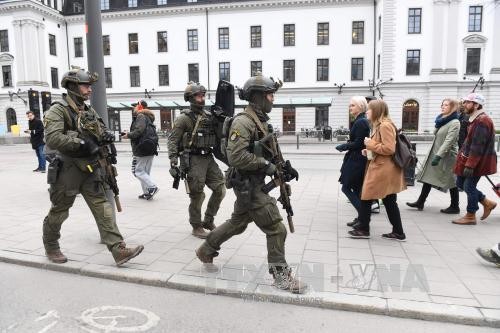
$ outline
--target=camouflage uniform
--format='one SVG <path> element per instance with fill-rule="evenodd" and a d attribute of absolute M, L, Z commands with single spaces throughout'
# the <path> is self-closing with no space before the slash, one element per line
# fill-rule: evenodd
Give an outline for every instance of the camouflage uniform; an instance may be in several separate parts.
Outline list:
<path fill-rule="evenodd" d="M 236 199 L 231 219 L 211 231 L 206 240 L 196 252 L 200 260 L 207 264 L 212 263 L 213 257 L 217 256 L 222 244 L 232 237 L 245 231 L 249 223 L 253 222 L 266 234 L 269 271 L 275 278 L 276 285 L 280 288 L 289 290 L 295 293 L 303 292 L 306 287 L 298 281 L 292 278 L 285 257 L 285 243 L 287 232 L 281 216 L 275 199 L 262 191 L 266 175 L 273 175 L 277 168 L 271 163 L 269 153 L 258 157 L 254 151 L 254 142 L 260 140 L 269 134 L 268 117 L 266 113 L 273 107 L 266 102 L 258 103 L 249 96 L 244 96 L 251 102 L 244 112 L 235 116 L 230 128 L 226 152 L 229 163 L 231 167 L 226 176 L 226 183 L 232 186 Z M 264 98 L 266 94 L 275 92 L 278 87 L 274 85 L 274 81 L 258 76 L 245 83 L 266 79 L 266 86 L 257 100 Z M 251 115 L 253 113 L 263 125 L 259 127 Z M 244 86 L 243 90 L 250 89 Z"/>
<path fill-rule="evenodd" d="M 187 171 L 186 177 L 189 187 L 190 204 L 189 209 L 189 221 L 193 228 L 193 234 L 204 239 L 206 235 L 202 228 L 211 230 L 216 227 L 213 222 L 222 201 L 225 196 L 224 177 L 212 154 L 212 149 L 216 144 L 216 140 L 212 116 L 203 110 L 203 106 L 199 106 L 193 103 L 193 93 L 199 92 L 204 94 L 204 87 L 198 84 L 190 83 L 186 89 L 185 99 L 191 102 L 191 109 L 182 111 L 181 115 L 175 120 L 172 130 L 168 138 L 168 152 L 172 167 L 177 165 L 177 160 L 180 155 L 180 168 Z M 201 210 L 205 197 L 204 188 L 206 184 L 212 190 L 202 222 Z"/>
<path fill-rule="evenodd" d="M 81 194 L 89 207 L 95 219 L 102 241 L 112 253 L 118 265 L 137 255 L 142 251 L 142 245 L 134 249 L 126 248 L 115 220 L 114 208 L 111 203 L 107 200 L 105 191 L 109 189 L 108 185 L 103 181 L 104 170 L 97 160 L 97 153 L 100 145 L 113 139 L 95 110 L 85 104 L 82 100 L 75 102 L 79 98 L 64 94 L 61 101 L 54 102 L 44 117 L 45 133 L 45 140 L 49 149 L 52 161 L 49 165 L 48 181 L 50 185 L 50 198 L 52 205 L 43 223 L 43 242 L 48 258 L 57 263 L 64 263 L 67 259 L 60 251 L 59 243 L 61 226 L 68 216 L 77 194 Z M 93 142 L 91 138 L 85 136 L 79 124 L 80 119 L 93 119 L 92 123 L 102 135 Z M 81 70 L 72 71 L 85 78 L 86 73 Z M 66 73 L 62 83 L 63 87 L 69 84 L 64 80 L 71 71 Z M 82 82 L 89 85 L 96 81 Z"/>

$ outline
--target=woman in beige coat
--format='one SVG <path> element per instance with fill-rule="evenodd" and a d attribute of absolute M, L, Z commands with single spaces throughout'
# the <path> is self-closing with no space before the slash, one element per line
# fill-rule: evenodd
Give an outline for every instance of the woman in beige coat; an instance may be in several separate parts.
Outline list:
<path fill-rule="evenodd" d="M 391 233 L 383 234 L 383 238 L 401 241 L 406 239 L 402 226 L 399 208 L 396 201 L 398 199 L 396 194 L 406 189 L 403 170 L 396 165 L 392 160 L 396 147 L 396 127 L 390 119 L 388 115 L 388 108 L 386 103 L 381 100 L 376 100 L 369 103 L 366 115 L 372 126 L 372 133 L 371 138 L 365 138 L 364 142 L 366 147 L 363 153 L 367 155 L 368 163 L 365 174 L 361 197 L 361 206 L 359 216 L 359 222 L 349 234 L 351 238 L 370 238 L 369 226 L 371 214 L 371 202 L 376 199 L 382 199 L 390 222 L 393 228 Z"/>

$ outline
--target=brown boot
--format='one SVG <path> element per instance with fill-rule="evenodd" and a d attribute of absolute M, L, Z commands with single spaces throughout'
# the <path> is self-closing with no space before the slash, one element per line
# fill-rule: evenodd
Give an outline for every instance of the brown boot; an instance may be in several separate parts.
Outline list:
<path fill-rule="evenodd" d="M 195 251 L 196 255 L 201 262 L 202 262 L 205 269 L 209 272 L 216 272 L 218 271 L 218 267 L 214 264 L 213 265 L 213 260 L 214 256 L 204 254 L 202 250 L 202 246 L 196 250 Z"/>
<path fill-rule="evenodd" d="M 485 197 L 484 199 L 479 202 L 483 205 L 483 214 L 480 219 L 483 220 L 487 218 L 490 214 L 492 210 L 496 208 L 497 204 L 496 202 L 490 200 Z"/>
<path fill-rule="evenodd" d="M 115 261 L 117 266 L 120 266 L 133 258 L 137 256 L 143 251 L 144 247 L 143 245 L 140 245 L 134 248 L 128 248 L 124 242 L 121 242 L 112 252 Z"/>
<path fill-rule="evenodd" d="M 274 282 L 273 285 L 279 289 L 286 290 L 291 292 L 295 294 L 304 294 L 308 287 L 308 285 L 293 277 L 290 269 L 285 269 L 285 270 L 273 274 L 274 278 Z"/>
<path fill-rule="evenodd" d="M 198 227 L 193 227 L 192 234 L 192 235 L 201 239 L 206 239 L 208 235 L 208 233 L 204 230 L 202 226 L 196 226 Z"/>
<path fill-rule="evenodd" d="M 463 217 L 452 221 L 452 223 L 462 225 L 476 225 L 476 218 L 475 213 L 471 213 L 467 212 L 465 216 Z"/>
<path fill-rule="evenodd" d="M 54 263 L 60 264 L 65 263 L 68 261 L 67 257 L 58 249 L 56 250 L 46 250 L 46 255 L 49 260 Z"/>

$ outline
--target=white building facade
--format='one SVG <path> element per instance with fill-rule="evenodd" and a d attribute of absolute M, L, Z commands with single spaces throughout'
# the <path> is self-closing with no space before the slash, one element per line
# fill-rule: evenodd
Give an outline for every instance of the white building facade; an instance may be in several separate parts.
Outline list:
<path fill-rule="evenodd" d="M 292 132 L 307 128 L 330 126 L 334 128 L 349 125 L 348 107 L 350 95 L 382 95 L 389 105 L 391 116 L 397 125 L 420 132 L 431 131 L 444 97 L 460 98 L 470 92 L 479 78 L 484 77 L 484 84 L 477 88 L 486 98 L 485 108 L 497 124 L 500 117 L 495 110 L 500 104 L 500 1 L 496 0 L 407 0 L 342 0 L 174 1 L 144 1 L 105 0 L 101 3 L 105 74 L 101 79 L 106 81 L 108 103 L 112 120 L 122 129 L 128 128 L 131 120 L 130 103 L 144 97 L 157 115 L 157 127 L 168 131 L 178 109 L 183 106 L 182 95 L 187 82 L 193 79 L 208 87 L 212 101 L 219 79 L 223 78 L 240 87 L 256 70 L 284 81 L 283 89 L 276 95 L 277 106 L 271 114 L 271 122 L 282 130 Z M 41 112 L 48 107 L 47 95 L 56 100 L 64 90 L 59 89 L 62 75 L 73 64 L 87 69 L 86 35 L 82 0 L 64 1 L 0 0 L 0 66 L 3 70 L 0 91 L 0 135 L 9 133 L 12 125 L 17 124 L 24 130 L 27 126 L 25 112 L 36 107 L 37 98 L 29 98 L 28 93 L 38 92 Z"/>

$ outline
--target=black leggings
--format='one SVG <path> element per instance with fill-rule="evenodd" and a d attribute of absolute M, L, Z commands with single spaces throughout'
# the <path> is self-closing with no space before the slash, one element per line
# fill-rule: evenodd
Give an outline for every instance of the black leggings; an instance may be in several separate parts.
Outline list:
<path fill-rule="evenodd" d="M 420 196 L 419 195 L 418 201 L 420 204 L 424 204 L 432 188 L 432 186 L 431 185 L 427 183 L 423 183 L 423 185 Z M 457 187 L 456 187 L 449 189 L 450 193 L 450 197 L 451 201 L 450 206 L 456 208 L 460 207 L 459 206 L 459 192 Z"/>
<path fill-rule="evenodd" d="M 400 212 L 397 203 L 397 194 L 391 194 L 383 198 L 382 201 L 385 207 L 389 220 L 393 227 L 392 231 L 393 233 L 402 234 L 404 233 L 401 220 Z M 371 207 L 373 200 L 361 200 L 361 204 L 359 217 L 360 225 L 359 229 L 365 231 L 369 231 L 369 225 L 371 217 Z"/>

